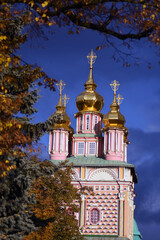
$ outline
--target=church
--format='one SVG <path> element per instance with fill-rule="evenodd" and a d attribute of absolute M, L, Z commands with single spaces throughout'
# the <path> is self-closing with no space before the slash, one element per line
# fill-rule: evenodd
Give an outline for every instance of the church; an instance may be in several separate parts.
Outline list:
<path fill-rule="evenodd" d="M 92 49 L 91 52 L 87 57 L 90 66 L 88 79 L 84 85 L 85 90 L 76 97 L 76 104 L 78 111 L 75 115 L 76 125 L 76 132 L 70 125 L 70 119 L 66 112 L 66 104 L 68 99 L 66 96 L 62 97 L 62 91 L 65 85 L 62 80 L 57 84 L 59 91 L 59 100 L 56 106 L 56 111 L 52 116 L 55 120 L 54 125 L 49 135 L 49 149 L 50 161 L 56 164 L 68 159 L 68 164 L 73 163 L 73 183 L 75 187 L 90 186 L 93 190 L 95 195 L 85 195 L 81 196 L 80 212 L 76 214 L 80 230 L 87 240 L 141 240 L 142 238 L 134 218 L 134 208 L 135 210 L 134 200 L 135 195 L 134 188 L 134 184 L 138 182 L 136 171 L 134 165 L 127 162 L 128 130 L 125 126 L 125 118 L 120 111 L 120 105 L 122 98 L 117 92 L 120 84 L 117 80 L 112 81 L 110 85 L 113 91 L 113 100 L 110 106 L 110 111 L 105 114 L 100 113 L 104 103 L 103 97 L 95 90 L 97 86 L 93 78 L 93 65 L 97 57 Z"/>

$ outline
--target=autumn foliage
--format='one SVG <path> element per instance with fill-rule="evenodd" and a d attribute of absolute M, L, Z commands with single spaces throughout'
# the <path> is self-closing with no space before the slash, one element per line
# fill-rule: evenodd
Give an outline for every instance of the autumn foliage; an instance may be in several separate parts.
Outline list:
<path fill-rule="evenodd" d="M 64 163 L 58 168 L 53 172 L 52 177 L 48 176 L 43 176 L 41 177 L 33 183 L 33 187 L 30 192 L 30 194 L 35 194 L 36 198 L 36 204 L 31 205 L 30 207 L 32 210 L 37 222 L 41 222 L 41 226 L 38 230 L 31 233 L 27 236 L 22 239 L 25 240 L 34 240 L 62 239 L 66 240 L 71 239 L 83 239 L 79 231 L 78 225 L 78 221 L 76 220 L 75 215 L 79 210 L 79 205 L 81 201 L 81 194 L 87 194 L 90 189 L 82 189 L 80 186 L 79 189 L 75 188 L 71 183 L 72 177 L 72 171 L 71 166 L 66 167 Z M 51 169 L 53 169 L 52 163 L 48 163 Z"/>
<path fill-rule="evenodd" d="M 16 12 L 12 7 L 4 3 L 0 5 L 0 25 L 1 29 L 0 34 L 0 102 L 0 158 L 1 158 L 0 165 L 0 175 L 5 176 L 7 171 L 9 170 L 9 156 L 22 157 L 25 146 L 31 146 L 32 142 L 38 139 L 44 131 L 43 126 L 32 124 L 30 116 L 36 112 L 36 110 L 33 105 L 38 99 L 38 93 L 36 89 L 36 85 L 38 86 L 42 84 L 45 86 L 50 86 L 50 89 L 54 89 L 54 80 L 50 78 L 38 67 L 33 66 L 23 62 L 17 53 L 21 46 L 27 40 L 27 33 L 22 33 L 26 25 L 30 23 L 30 13 L 26 11 L 24 14 L 22 11 Z"/>
<path fill-rule="evenodd" d="M 57 167 L 47 162 L 41 163 L 31 153 L 36 150 L 33 147 L 33 143 L 39 140 L 41 136 L 49 129 L 49 121 L 33 124 L 32 117 L 36 111 L 34 104 L 39 98 L 37 87 L 47 87 L 51 90 L 54 90 L 54 83 L 56 80 L 51 78 L 39 67 L 25 62 L 19 54 L 20 47 L 29 39 L 35 39 L 32 37 L 45 37 L 44 29 L 53 29 L 56 27 L 66 27 L 68 30 L 68 34 L 79 33 L 87 28 L 103 34 L 105 40 L 102 45 L 97 46 L 97 51 L 106 46 L 112 46 L 118 54 L 118 59 L 122 54 L 116 44 L 120 41 L 122 48 L 129 50 L 132 44 L 137 40 L 144 39 L 158 47 L 160 46 L 160 0 L 118 0 L 114 1 L 108 0 L 7 0 L 9 1 L 0 0 L 0 181 L 0 239 L 17 240 L 22 239 L 26 240 L 35 239 L 39 240 L 58 239 L 82 239 L 78 227 L 74 214 L 78 211 L 78 204 L 80 201 L 80 196 L 84 190 L 72 188 L 71 180 L 72 172 L 70 167 L 61 166 Z M 125 65 L 129 65 L 125 57 Z"/>

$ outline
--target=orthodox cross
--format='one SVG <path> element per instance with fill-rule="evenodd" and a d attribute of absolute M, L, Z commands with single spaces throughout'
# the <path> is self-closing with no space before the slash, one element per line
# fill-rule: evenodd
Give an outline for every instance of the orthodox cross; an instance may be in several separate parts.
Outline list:
<path fill-rule="evenodd" d="M 116 97 L 118 104 L 119 106 L 122 102 L 124 98 L 119 94 L 118 93 L 117 99 Z"/>
<path fill-rule="evenodd" d="M 62 97 L 64 104 L 65 107 L 68 102 L 70 98 L 65 94 L 64 93 L 63 99 Z"/>
<path fill-rule="evenodd" d="M 63 90 L 65 85 L 66 85 L 61 79 L 60 82 L 56 84 L 59 91 L 60 91 L 60 96 L 62 92 L 62 90 Z"/>
<path fill-rule="evenodd" d="M 90 68 L 92 68 L 94 63 L 95 63 L 95 61 L 97 57 L 95 53 L 94 54 L 93 50 L 92 48 L 91 53 L 90 52 L 87 56 L 88 61 L 90 64 Z"/>
<path fill-rule="evenodd" d="M 114 80 L 115 81 L 112 81 L 110 85 L 112 89 L 114 92 L 115 95 L 117 90 L 118 90 L 119 86 L 120 85 L 118 81 Z"/>

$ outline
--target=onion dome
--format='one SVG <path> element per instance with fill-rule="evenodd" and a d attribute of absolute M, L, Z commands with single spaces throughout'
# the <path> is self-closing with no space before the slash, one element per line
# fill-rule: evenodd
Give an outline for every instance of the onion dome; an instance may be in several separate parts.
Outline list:
<path fill-rule="evenodd" d="M 106 114 L 105 114 L 103 118 L 103 122 L 106 128 L 107 127 L 124 127 L 125 121 L 125 120 L 124 116 L 120 113 L 119 108 L 119 106 L 116 99 L 116 95 L 114 92 L 114 98 L 112 104 L 110 106 L 111 110 Z"/>
<path fill-rule="evenodd" d="M 125 118 L 121 113 L 119 109 L 119 106 L 123 99 L 120 95 L 119 93 L 117 99 L 116 97 L 116 93 L 120 84 L 119 83 L 118 81 L 114 80 L 110 85 L 112 89 L 114 92 L 114 98 L 112 104 L 110 106 L 111 110 L 106 114 L 105 114 L 103 118 L 103 122 L 105 126 L 103 129 L 104 130 L 108 128 L 113 127 L 123 128 L 124 132 L 124 134 L 127 138 L 128 133 L 128 129 L 125 127 L 124 126 L 125 122 Z"/>
<path fill-rule="evenodd" d="M 54 129 L 58 129 L 61 128 L 62 130 L 62 128 L 71 132 L 74 130 L 70 127 L 71 122 L 69 117 L 66 112 L 66 98 L 65 99 L 65 104 L 63 104 L 62 97 L 62 92 L 63 88 L 66 84 L 65 85 L 61 79 L 59 84 L 55 84 L 57 85 L 59 90 L 60 90 L 59 99 L 59 101 L 57 105 L 56 106 L 56 112 L 54 113 L 53 114 L 50 118 L 51 119 L 53 119 L 53 123 L 52 130 Z M 68 97 L 67 99 L 69 99 Z"/>
<path fill-rule="evenodd" d="M 97 86 L 93 79 L 93 62 L 94 64 L 95 60 L 97 57 L 93 51 L 93 50 L 91 50 L 91 55 L 90 53 L 87 57 L 90 64 L 90 71 L 88 79 L 84 85 L 85 87 L 85 91 L 84 91 L 79 95 L 77 96 L 76 101 L 76 105 L 79 111 L 85 112 L 90 111 L 98 112 L 102 109 L 104 102 L 103 98 L 99 93 L 95 92 L 95 90 Z"/>

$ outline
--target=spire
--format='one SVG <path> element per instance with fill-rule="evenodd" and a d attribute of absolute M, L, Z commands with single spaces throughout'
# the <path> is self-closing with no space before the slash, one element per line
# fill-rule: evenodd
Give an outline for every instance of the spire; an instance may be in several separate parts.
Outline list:
<path fill-rule="evenodd" d="M 64 106 L 62 99 L 63 101 L 62 96 L 62 90 L 63 90 L 65 85 L 66 85 L 61 79 L 60 82 L 56 84 L 59 91 L 59 100 L 57 105 L 56 106 L 56 112 L 50 117 L 51 119 L 54 118 L 54 123 L 52 127 L 57 128 L 63 128 L 68 130 L 70 125 L 70 119 L 68 115 L 66 113 L 66 107 L 67 99 L 70 99 L 66 97 L 65 98 L 65 104 Z"/>
<path fill-rule="evenodd" d="M 93 79 L 93 64 L 94 64 L 97 57 L 95 53 L 93 52 L 93 48 L 91 51 L 92 52 L 87 55 L 88 62 L 90 65 L 90 70 L 89 74 L 88 79 L 84 85 L 86 90 L 90 91 L 94 91 L 95 90 L 97 86 Z"/>
<path fill-rule="evenodd" d="M 60 93 L 59 94 L 59 100 L 57 105 L 56 106 L 57 112 L 62 112 L 65 108 L 64 104 L 63 106 L 62 97 L 62 90 L 63 90 L 65 85 L 66 85 L 61 79 L 60 82 L 56 84 L 58 89 Z"/>
<path fill-rule="evenodd" d="M 118 81 L 114 80 L 115 81 L 112 81 L 110 85 L 112 89 L 114 92 L 114 96 L 112 104 L 110 106 L 112 112 L 116 112 L 119 111 L 119 106 L 117 102 L 116 93 L 119 87 L 119 85 L 120 85 Z"/>
<path fill-rule="evenodd" d="M 85 87 L 85 91 L 84 91 L 79 95 L 78 95 L 76 99 L 76 103 L 77 107 L 80 112 L 89 112 L 87 111 L 96 112 L 100 112 L 101 108 L 102 109 L 104 101 L 102 96 L 99 93 L 95 92 L 95 90 L 97 86 L 93 79 L 93 64 L 94 64 L 97 57 L 95 53 L 93 52 L 93 48 L 91 51 L 87 56 L 88 61 L 90 65 L 90 70 L 89 74 L 88 79 L 84 85 Z"/>

